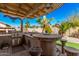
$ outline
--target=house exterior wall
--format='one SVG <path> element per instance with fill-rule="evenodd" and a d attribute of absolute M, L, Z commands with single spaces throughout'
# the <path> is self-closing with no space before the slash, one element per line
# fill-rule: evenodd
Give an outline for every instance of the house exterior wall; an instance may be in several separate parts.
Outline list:
<path fill-rule="evenodd" d="M 7 26 L 5 24 L 1 23 L 0 22 L 0 27 L 6 28 L 5 27 Z"/>

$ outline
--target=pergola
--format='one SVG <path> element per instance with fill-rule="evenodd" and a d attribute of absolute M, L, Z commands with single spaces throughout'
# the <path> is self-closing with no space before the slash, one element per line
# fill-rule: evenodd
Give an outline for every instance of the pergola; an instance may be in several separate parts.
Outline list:
<path fill-rule="evenodd" d="M 14 17 L 19 17 L 21 20 L 21 31 L 23 31 L 23 20 L 22 22 L 23 18 L 34 18 L 39 17 L 43 15 L 45 15 L 55 10 L 63 5 L 63 3 L 1 3 L 0 6 L 0 12 L 2 12 L 6 15 L 8 15 Z"/>

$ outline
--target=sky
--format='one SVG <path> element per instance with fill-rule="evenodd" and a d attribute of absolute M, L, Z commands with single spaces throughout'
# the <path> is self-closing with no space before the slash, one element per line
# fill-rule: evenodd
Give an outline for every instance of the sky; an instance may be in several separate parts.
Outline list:
<path fill-rule="evenodd" d="M 51 22 L 52 25 L 58 23 L 60 23 L 67 20 L 69 17 L 70 16 L 76 13 L 79 13 L 79 3 L 65 3 L 64 5 L 57 9 L 51 12 L 46 15 L 45 15 L 48 19 L 53 18 L 55 19 Z M 12 19 L 8 17 L 4 17 L 4 15 L 1 11 L 0 13 L 0 22 L 2 22 L 10 25 L 14 27 L 19 27 L 20 25 L 20 20 L 18 19 L 17 18 L 15 22 L 13 22 Z M 30 24 L 33 25 L 38 25 L 37 21 L 36 23 L 36 18 L 32 19 L 23 18 L 25 19 L 23 21 L 25 26 L 26 21 L 29 20 Z M 42 17 L 42 16 L 41 15 L 41 17 Z"/>

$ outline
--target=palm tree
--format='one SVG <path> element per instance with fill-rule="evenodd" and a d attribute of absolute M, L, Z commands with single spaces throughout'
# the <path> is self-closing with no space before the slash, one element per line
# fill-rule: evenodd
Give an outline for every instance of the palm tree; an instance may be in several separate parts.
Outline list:
<path fill-rule="evenodd" d="M 68 22 L 62 22 L 60 26 L 59 27 L 59 31 L 62 36 L 63 36 L 64 33 L 71 27 Z"/>
<path fill-rule="evenodd" d="M 78 27 L 79 25 L 79 17 L 77 16 L 73 16 L 75 17 L 70 17 L 70 19 L 68 21 L 62 22 L 59 28 L 62 35 L 63 37 L 63 35 L 68 29 Z M 70 35 L 70 31 L 69 29 L 69 33 Z"/>
<path fill-rule="evenodd" d="M 74 15 L 71 19 L 70 17 L 70 22 L 72 23 L 71 27 L 74 28 L 79 27 L 79 16 L 78 15 Z"/>
<path fill-rule="evenodd" d="M 30 25 L 29 21 L 27 21 L 25 26 L 26 30 L 27 31 L 29 30 L 27 29 L 31 26 Z"/>
<path fill-rule="evenodd" d="M 72 23 L 72 27 L 74 28 L 78 26 L 79 26 L 79 17 L 74 15 L 74 16 L 69 19 L 69 22 Z"/>
<path fill-rule="evenodd" d="M 50 18 L 49 21 L 44 15 L 43 19 L 39 18 L 38 17 L 37 21 L 41 26 L 43 28 L 42 32 L 46 31 L 47 33 L 47 30 L 50 34 L 51 32 L 50 23 L 53 19 L 54 18 Z"/>

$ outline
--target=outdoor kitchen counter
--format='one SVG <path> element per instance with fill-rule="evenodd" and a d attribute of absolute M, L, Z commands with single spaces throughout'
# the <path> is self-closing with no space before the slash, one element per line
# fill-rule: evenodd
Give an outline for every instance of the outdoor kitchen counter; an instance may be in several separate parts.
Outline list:
<path fill-rule="evenodd" d="M 11 44 L 11 34 L 0 34 L 0 46 L 5 43 Z"/>
<path fill-rule="evenodd" d="M 61 36 L 57 34 L 33 34 L 32 36 L 35 38 L 40 40 L 40 44 L 43 51 L 42 54 L 44 56 L 56 56 L 56 40 L 60 38 L 61 38 Z"/>

